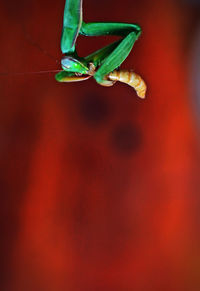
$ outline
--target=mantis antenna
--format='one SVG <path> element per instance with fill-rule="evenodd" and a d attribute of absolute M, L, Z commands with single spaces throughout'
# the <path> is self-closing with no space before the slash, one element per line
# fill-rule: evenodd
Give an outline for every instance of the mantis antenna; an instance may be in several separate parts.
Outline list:
<path fill-rule="evenodd" d="M 33 39 L 29 32 L 27 32 L 27 31 L 24 24 L 21 24 L 22 30 L 24 34 L 24 36 L 29 43 L 33 46 L 35 47 L 44 54 L 55 61 L 57 62 L 55 63 L 59 63 L 59 60 L 57 59 L 52 55 L 45 49 L 40 46 L 37 41 L 33 40 Z"/>
<path fill-rule="evenodd" d="M 45 70 L 47 71 L 42 71 L 26 72 L 18 72 L 14 73 L 6 72 L 0 73 L 1 76 L 16 75 L 20 75 L 35 74 L 39 74 L 54 73 L 63 71 L 61 70 Z"/>
<path fill-rule="evenodd" d="M 26 39 L 31 45 L 35 47 L 50 58 L 54 60 L 57 63 L 60 61 L 57 59 L 47 51 L 42 48 L 37 42 L 33 41 L 33 40 L 28 32 L 27 33 L 25 29 L 23 24 L 22 27 L 22 29 L 24 33 Z M 56 73 L 63 71 L 61 70 L 39 70 L 41 71 L 25 72 L 16 72 L 12 73 L 8 72 L 4 72 L 0 73 L 0 76 L 6 76 L 11 75 L 9 76 L 16 75 L 26 75 L 31 74 L 29 75 L 35 74 L 39 74 Z"/>

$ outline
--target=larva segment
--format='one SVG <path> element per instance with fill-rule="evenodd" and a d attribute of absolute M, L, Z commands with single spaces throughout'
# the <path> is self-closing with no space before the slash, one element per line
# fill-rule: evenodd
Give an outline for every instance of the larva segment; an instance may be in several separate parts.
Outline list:
<path fill-rule="evenodd" d="M 143 79 L 137 74 L 132 71 L 124 70 L 114 70 L 114 71 L 109 73 L 107 77 L 109 80 L 114 81 L 119 81 L 129 85 L 135 89 L 137 94 L 140 98 L 145 98 L 147 87 Z"/>

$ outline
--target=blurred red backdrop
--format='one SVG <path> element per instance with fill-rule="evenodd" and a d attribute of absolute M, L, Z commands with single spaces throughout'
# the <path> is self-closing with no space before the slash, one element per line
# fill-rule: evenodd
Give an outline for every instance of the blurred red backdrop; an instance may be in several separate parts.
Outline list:
<path fill-rule="evenodd" d="M 39 75 L 0 75 L 1 104 L 0 157 L 1 161 L 0 180 L 1 242 L 0 246 L 1 262 L 1 290 L 30 291 L 42 290 L 55 291 L 93 291 L 102 290 L 167 291 L 200 290 L 200 273 L 199 201 L 200 185 L 198 178 L 200 167 L 198 131 L 192 105 L 192 97 L 188 77 L 190 72 L 188 67 L 191 36 L 193 31 L 192 11 L 180 2 L 165 0 L 120 1 L 108 0 L 95 1 L 84 0 L 84 21 L 109 21 L 136 22 L 142 26 L 143 32 L 123 67 L 132 68 L 146 80 L 148 91 L 146 100 L 140 100 L 132 89 L 122 84 L 117 84 L 110 88 L 101 87 L 92 80 L 77 84 L 56 84 L 53 74 Z M 2 0 L 0 4 L 1 22 L 0 72 L 28 72 L 61 68 L 39 46 L 60 60 L 60 40 L 64 1 L 25 1 L 9 2 Z M 112 38 L 87 38 L 81 37 L 78 42 L 79 53 L 84 55 L 110 42 Z"/>

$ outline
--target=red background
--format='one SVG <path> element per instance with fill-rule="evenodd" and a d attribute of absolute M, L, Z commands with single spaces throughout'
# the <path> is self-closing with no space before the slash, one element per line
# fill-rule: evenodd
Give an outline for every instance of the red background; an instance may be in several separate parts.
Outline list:
<path fill-rule="evenodd" d="M 133 69 L 145 79 L 148 87 L 146 100 L 140 100 L 131 88 L 122 84 L 117 84 L 110 88 L 101 87 L 92 80 L 76 84 L 60 84 L 55 81 L 53 74 L 35 75 L 13 75 L 9 73 L 57 69 L 61 67 L 44 52 L 46 51 L 60 60 L 60 40 L 64 1 L 0 1 L 1 18 L 0 72 L 8 72 L 10 75 L 0 75 L 0 120 L 0 197 L 1 231 L 0 258 L 1 266 L 1 290 L 24 291 L 61 291 L 95 291 L 99 290 L 112 291 L 180 291 L 200 290 L 200 275 L 199 198 L 200 188 L 199 175 L 200 165 L 198 127 L 194 112 L 192 89 L 190 83 L 189 59 L 192 41 L 195 31 L 197 14 L 184 3 L 167 0 L 120 1 L 108 0 L 102 1 L 84 0 L 84 21 L 109 21 L 136 22 L 142 26 L 143 32 L 123 67 Z M 87 54 L 110 42 L 112 38 L 82 38 L 78 42 L 78 51 L 82 54 Z"/>

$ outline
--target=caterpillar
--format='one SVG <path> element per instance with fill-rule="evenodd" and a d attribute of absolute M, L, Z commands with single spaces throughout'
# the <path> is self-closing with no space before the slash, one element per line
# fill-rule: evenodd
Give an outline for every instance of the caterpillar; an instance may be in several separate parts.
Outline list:
<path fill-rule="evenodd" d="M 140 98 L 145 98 L 147 87 L 143 79 L 137 74 L 130 70 L 114 70 L 114 71 L 109 73 L 107 76 L 108 80 L 115 82 L 118 81 L 122 82 L 129 85 L 134 88 L 137 94 Z"/>

